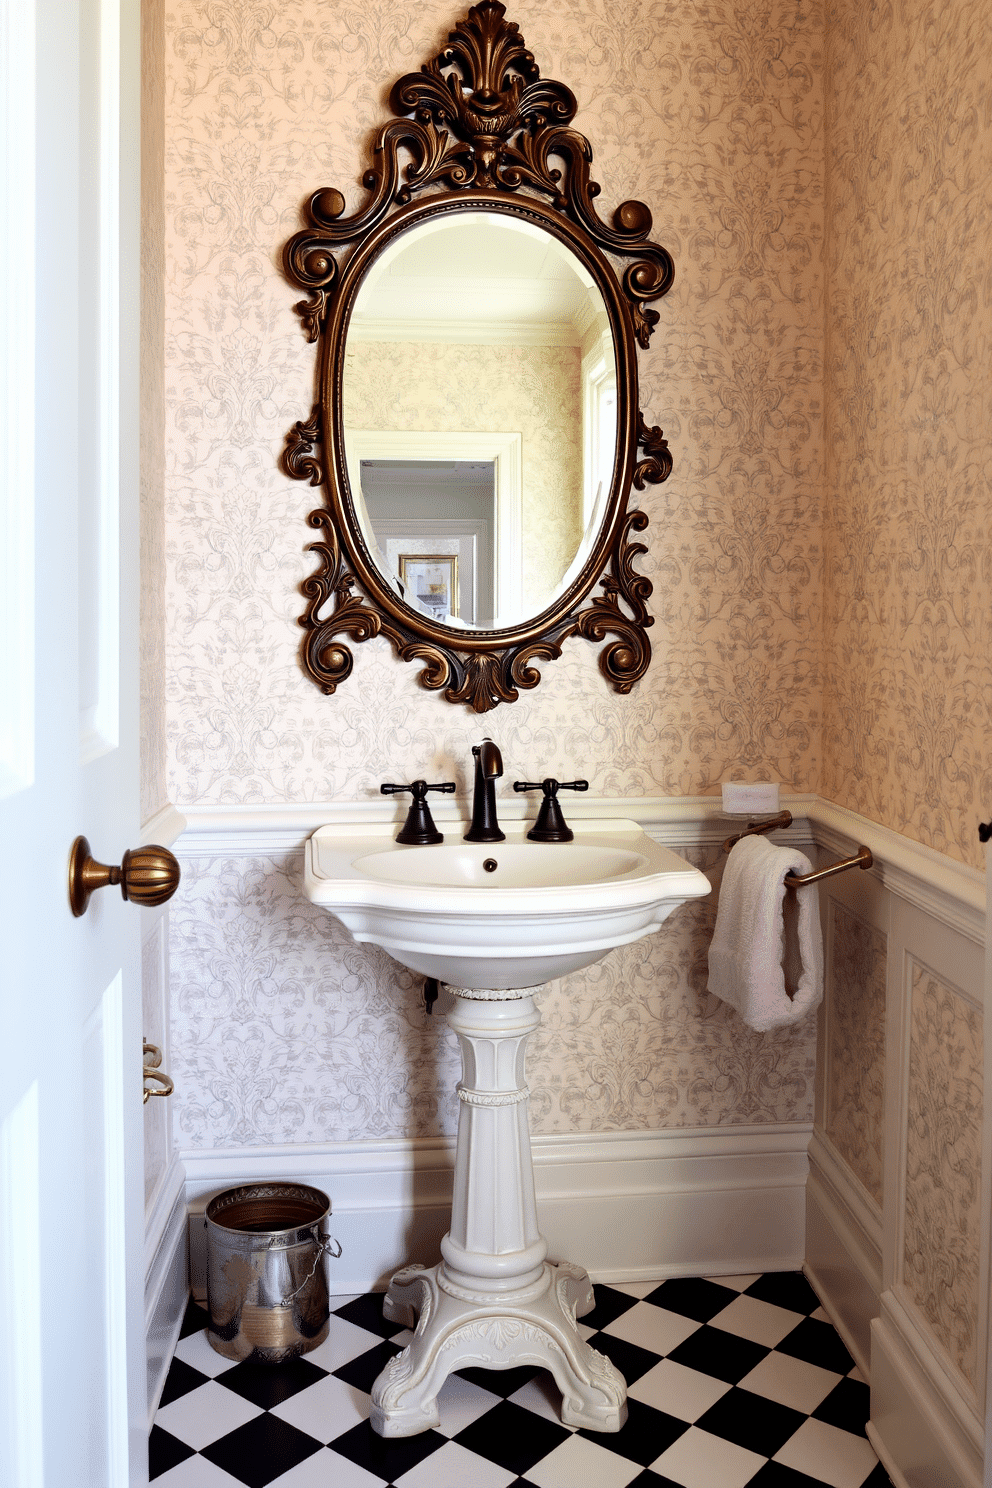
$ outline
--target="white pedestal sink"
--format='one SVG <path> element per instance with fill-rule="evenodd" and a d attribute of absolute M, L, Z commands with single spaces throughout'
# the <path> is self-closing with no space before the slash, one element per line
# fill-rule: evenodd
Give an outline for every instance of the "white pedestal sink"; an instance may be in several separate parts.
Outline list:
<path fill-rule="evenodd" d="M 611 949 L 651 933 L 684 901 L 710 892 L 703 875 L 626 820 L 582 822 L 571 843 L 539 844 L 525 840 L 526 825 L 507 827 L 505 843 L 470 844 L 453 835 L 443 844 L 414 848 L 393 842 L 394 826 L 322 828 L 307 843 L 305 885 L 308 896 L 342 921 L 355 940 L 381 945 L 405 966 L 446 983 L 456 1000 L 448 1019 L 461 1044 L 462 1062 L 451 1228 L 441 1243 L 442 1261 L 434 1267 L 408 1266 L 394 1275 L 384 1302 L 384 1315 L 417 1330 L 412 1341 L 380 1374 L 372 1391 L 372 1427 L 385 1437 L 408 1436 L 440 1424 L 436 1394 L 451 1371 L 471 1366 L 502 1369 L 529 1363 L 549 1368 L 562 1392 L 565 1424 L 617 1432 L 626 1418 L 626 1385 L 614 1366 L 580 1337 L 575 1320 L 594 1306 L 588 1273 L 570 1262 L 549 1263 L 538 1226 L 527 1114 L 524 1047 L 541 1020 L 530 989 L 602 958 Z"/>

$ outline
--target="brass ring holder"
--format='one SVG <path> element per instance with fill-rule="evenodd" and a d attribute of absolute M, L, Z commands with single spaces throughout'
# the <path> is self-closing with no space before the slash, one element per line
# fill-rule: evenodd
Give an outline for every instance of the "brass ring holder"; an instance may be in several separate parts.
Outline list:
<path fill-rule="evenodd" d="M 88 840 L 83 836 L 78 836 L 72 846 L 69 862 L 69 900 L 73 915 L 79 917 L 85 913 L 92 892 L 109 885 L 120 885 L 123 899 L 149 907 L 160 905 L 171 898 L 179 884 L 181 873 L 179 862 L 167 848 L 153 844 L 125 852 L 120 866 L 100 864 L 91 855 Z"/>
<path fill-rule="evenodd" d="M 146 1068 L 143 1073 L 144 1082 L 151 1080 L 161 1082 L 162 1088 L 156 1089 L 149 1089 L 146 1084 L 143 1089 L 143 1104 L 146 1104 L 150 1097 L 154 1096 L 161 1097 L 169 1097 L 174 1091 L 174 1083 L 171 1077 L 160 1071 Z"/>
<path fill-rule="evenodd" d="M 174 1083 L 171 1077 L 160 1070 L 163 1055 L 161 1049 L 146 1040 L 143 1040 L 143 1081 L 151 1080 L 161 1082 L 162 1088 L 149 1088 L 143 1083 L 143 1104 L 146 1104 L 150 1097 L 169 1097 L 174 1091 Z"/>

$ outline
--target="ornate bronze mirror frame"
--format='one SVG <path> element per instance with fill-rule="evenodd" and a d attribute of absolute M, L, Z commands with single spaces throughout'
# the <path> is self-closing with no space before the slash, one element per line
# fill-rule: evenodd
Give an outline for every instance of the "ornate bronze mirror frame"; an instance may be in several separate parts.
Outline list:
<path fill-rule="evenodd" d="M 315 192 L 304 207 L 307 226 L 285 245 L 285 272 L 309 297 L 297 306 L 311 341 L 319 341 L 318 396 L 310 418 L 294 425 L 283 460 L 291 476 L 326 486 L 326 503 L 307 519 L 323 536 L 309 547 L 320 559 L 319 571 L 305 581 L 303 666 L 324 693 L 332 693 L 353 669 L 352 653 L 339 636 L 358 642 L 384 634 L 403 659 L 421 662 L 421 685 L 483 713 L 541 681 L 534 661 L 556 659 L 569 635 L 605 644 L 599 666 L 616 691 L 626 693 L 648 668 L 651 582 L 634 571 L 634 558 L 647 550 L 630 536 L 648 525 L 644 512 L 628 508 L 630 489 L 666 479 L 672 460 L 660 428 L 647 428 L 638 408 L 635 342 L 645 349 L 659 315 L 646 305 L 672 287 L 674 269 L 669 253 L 648 240 L 652 218 L 644 204 L 629 200 L 618 207 L 607 225 L 592 205 L 601 188 L 590 179 L 591 148 L 585 137 L 569 127 L 578 105 L 565 85 L 545 78 L 498 0 L 484 0 L 456 25 L 440 55 L 394 85 L 389 102 L 395 115 L 375 137 L 372 166 L 362 180 L 372 197 L 360 212 L 344 218 L 344 197 L 332 187 Z M 616 363 L 616 445 L 608 494 L 579 573 L 536 614 L 500 629 L 453 627 L 412 606 L 376 565 L 357 512 L 347 461 L 343 395 L 347 335 L 356 300 L 369 271 L 385 250 L 418 226 L 467 212 L 498 214 L 501 220 L 534 227 L 566 247 L 599 289 L 608 319 Z M 605 254 L 630 260 L 620 278 Z M 346 259 L 335 256 L 347 243 L 355 245 Z"/>

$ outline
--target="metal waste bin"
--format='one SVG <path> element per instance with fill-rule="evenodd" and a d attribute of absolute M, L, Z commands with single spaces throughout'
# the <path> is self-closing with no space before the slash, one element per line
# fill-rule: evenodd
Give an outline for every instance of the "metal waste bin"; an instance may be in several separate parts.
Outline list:
<path fill-rule="evenodd" d="M 326 1338 L 329 1325 L 328 1285 L 323 1259 L 325 1251 L 340 1256 L 340 1247 L 322 1229 L 331 1207 L 329 1197 L 317 1188 L 288 1182 L 239 1186 L 216 1195 L 207 1206 L 205 1217 L 207 1237 L 208 1340 L 214 1349 L 230 1359 L 269 1363 L 286 1362 L 317 1347 Z"/>

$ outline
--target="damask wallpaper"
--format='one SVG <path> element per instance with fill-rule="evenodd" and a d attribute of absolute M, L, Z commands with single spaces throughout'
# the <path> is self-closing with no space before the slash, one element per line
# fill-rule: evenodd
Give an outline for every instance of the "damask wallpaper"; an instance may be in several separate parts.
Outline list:
<path fill-rule="evenodd" d="M 525 493 L 522 526 L 522 593 L 538 597 L 530 613 L 536 613 L 547 603 L 576 552 L 582 533 L 582 443 L 576 436 L 582 421 L 580 352 L 574 347 L 361 342 L 348 355 L 344 386 L 344 426 L 358 429 L 509 432 L 521 434 Z"/>
<path fill-rule="evenodd" d="M 383 779 L 453 778 L 466 788 L 471 744 L 489 732 L 503 749 L 506 792 L 514 778 L 588 777 L 592 791 L 612 796 L 709 792 L 733 772 L 810 790 L 819 783 L 821 585 L 823 38 L 819 3 L 657 0 L 568 0 L 554 8 L 528 0 L 510 9 L 544 74 L 564 80 L 578 96 L 577 127 L 591 138 L 603 217 L 629 197 L 647 202 L 677 271 L 649 351 L 638 356 L 646 421 L 663 426 L 675 458 L 670 481 L 645 493 L 649 551 L 639 563 L 655 584 L 652 668 L 627 698 L 608 690 L 591 645 L 571 641 L 538 690 L 480 720 L 427 694 L 383 641 L 356 646 L 354 674 L 331 699 L 320 695 L 298 667 L 300 583 L 314 569 L 305 519 L 317 493 L 282 476 L 277 461 L 287 430 L 312 407 L 314 366 L 279 261 L 306 194 L 325 184 L 343 189 L 350 213 L 365 199 L 359 182 L 394 79 L 435 54 L 463 7 L 446 0 L 357 4 L 309 0 L 166 0 L 166 221 L 169 792 L 177 805 L 371 799 Z M 180 1147 L 435 1132 L 449 1124 L 453 1051 L 393 962 L 345 942 L 299 895 L 297 863 L 188 860 L 172 916 L 174 1113 Z M 810 1119 L 812 1103 L 813 1024 L 762 1037 L 750 1033 L 704 991 L 707 905 L 682 909 L 657 936 L 548 991 L 530 1068 L 536 1131 L 649 1128 Z"/>
<path fill-rule="evenodd" d="M 424 1014 L 420 980 L 373 947 L 355 945 L 333 918 L 313 907 L 302 893 L 302 854 L 280 857 L 190 861 L 174 902 L 174 1016 L 183 1036 L 172 1041 L 178 1145 L 196 1148 L 455 1133 L 458 1046 L 443 1017 Z M 813 1019 L 772 1036 L 753 1033 L 707 989 L 706 953 L 715 912 L 705 900 L 679 910 L 656 934 L 571 977 L 550 984 L 538 995 L 543 1021 L 528 1050 L 531 1127 L 537 1133 L 675 1128 L 808 1120 L 814 1076 Z"/>
<path fill-rule="evenodd" d="M 992 696 L 992 417 L 992 278 L 983 246 L 992 234 L 992 88 L 986 0 L 877 0 L 839 0 L 830 12 L 828 67 L 825 590 L 824 795 L 954 857 L 982 868 L 976 821 L 992 799 L 989 701 Z"/>
<path fill-rule="evenodd" d="M 655 583 L 654 665 L 628 698 L 610 693 L 587 643 L 574 642 L 544 673 L 552 681 L 486 720 L 508 760 L 526 774 L 587 775 L 593 790 L 613 794 L 704 793 L 733 772 L 769 776 L 799 790 L 817 786 L 819 774 L 820 523 L 822 372 L 822 20 L 818 6 L 721 0 L 703 7 L 668 0 L 571 0 L 552 8 L 530 0 L 510 10 L 545 74 L 567 81 L 580 102 L 575 126 L 590 136 L 603 216 L 630 196 L 647 202 L 678 270 L 649 351 L 640 356 L 642 409 L 670 437 L 676 466 L 668 483 L 645 493 L 650 550 L 642 564 Z M 438 702 L 415 684 L 413 670 L 367 645 L 357 646 L 354 675 L 332 699 L 321 697 L 298 668 L 300 581 L 314 569 L 305 517 L 317 493 L 282 476 L 276 463 L 287 430 L 312 407 L 314 363 L 279 265 L 282 243 L 299 227 L 300 202 L 319 185 L 338 185 L 352 210 L 361 202 L 370 134 L 386 117 L 391 82 L 435 53 L 463 8 L 449 0 L 359 5 L 302 0 L 170 0 L 166 21 L 167 130 L 168 686 L 171 798 L 182 804 L 368 797 L 383 778 L 410 778 L 460 766 L 481 728 L 477 718 Z"/>
<path fill-rule="evenodd" d="M 605 217 L 625 198 L 645 200 L 677 270 L 649 351 L 639 355 L 642 410 L 671 440 L 674 474 L 646 495 L 655 661 L 628 698 L 609 692 L 590 646 L 571 641 L 538 690 L 481 721 L 428 695 L 382 641 L 356 647 L 354 674 L 333 698 L 322 697 L 298 668 L 300 582 L 314 569 L 305 517 L 317 494 L 278 470 L 285 432 L 312 407 L 314 364 L 279 265 L 304 197 L 321 184 L 341 187 L 351 212 L 365 197 L 359 182 L 393 80 L 434 54 L 463 8 L 449 0 L 352 5 L 329 0 L 165 0 L 165 397 L 168 792 L 177 805 L 371 799 L 383 779 L 454 778 L 465 788 L 471 743 L 491 732 L 513 778 L 584 774 L 601 795 L 705 794 L 736 773 L 822 794 L 977 867 L 974 802 L 992 799 L 988 707 L 992 676 L 988 511 L 992 279 L 982 249 L 991 228 L 989 83 L 983 0 L 837 0 L 827 22 L 819 0 L 577 0 L 510 7 L 542 69 L 575 90 Z M 452 1051 L 384 959 L 336 940 L 331 921 L 314 919 L 295 887 L 296 864 L 262 859 L 189 864 L 173 917 L 178 1131 L 183 1146 L 444 1130 Z M 700 978 L 706 906 L 683 909 L 657 938 L 547 992 L 533 1066 L 535 1130 L 606 1129 L 809 1119 L 813 1029 L 754 1038 L 708 1001 Z"/>

